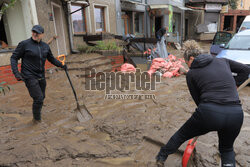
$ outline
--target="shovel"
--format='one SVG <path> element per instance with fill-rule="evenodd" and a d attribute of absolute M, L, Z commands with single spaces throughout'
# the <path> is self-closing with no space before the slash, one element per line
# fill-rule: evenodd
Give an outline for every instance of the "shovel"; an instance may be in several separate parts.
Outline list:
<path fill-rule="evenodd" d="M 190 159 L 194 151 L 196 143 L 198 143 L 195 141 L 199 138 L 197 137 L 194 138 L 189 140 L 189 141 L 183 155 L 182 162 L 182 167 L 187 167 Z M 249 78 L 237 88 L 237 91 L 239 91 L 243 88 L 250 83 L 250 76 L 249 74 Z"/>
<path fill-rule="evenodd" d="M 93 118 L 93 117 L 90 113 L 84 103 L 81 107 L 80 107 L 77 96 L 75 90 L 73 86 L 67 70 L 66 68 L 65 71 L 65 72 L 70 84 L 75 98 L 77 105 L 77 117 L 79 122 L 85 122 Z M 57 58 L 64 66 L 65 62 L 66 56 L 64 55 L 59 55 Z"/>

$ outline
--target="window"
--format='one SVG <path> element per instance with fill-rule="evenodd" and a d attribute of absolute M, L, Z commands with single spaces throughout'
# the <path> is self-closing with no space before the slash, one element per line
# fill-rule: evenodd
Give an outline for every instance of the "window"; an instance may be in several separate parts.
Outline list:
<path fill-rule="evenodd" d="M 225 16 L 224 22 L 223 31 L 233 31 L 234 16 Z"/>
<path fill-rule="evenodd" d="M 76 12 L 71 15 L 72 19 L 73 29 L 74 34 L 82 34 L 86 32 L 87 32 L 86 23 L 85 9 L 80 10 L 78 9 L 81 9 L 83 6 L 79 4 L 71 4 L 71 12 L 73 12 L 77 10 L 79 10 L 79 11 Z"/>
<path fill-rule="evenodd" d="M 138 34 L 143 33 L 143 20 L 144 14 L 139 12 L 137 12 L 136 14 L 135 12 L 135 17 L 133 18 L 135 18 L 134 22 L 135 26 L 135 33 L 140 33 Z"/>
<path fill-rule="evenodd" d="M 95 15 L 96 28 L 96 32 L 104 32 L 106 31 L 105 26 L 105 20 L 104 11 L 104 7 L 95 7 L 94 11 Z"/>
<path fill-rule="evenodd" d="M 250 46 L 250 35 L 235 35 L 229 42 L 225 48 L 228 49 L 246 50 L 249 50 Z"/>

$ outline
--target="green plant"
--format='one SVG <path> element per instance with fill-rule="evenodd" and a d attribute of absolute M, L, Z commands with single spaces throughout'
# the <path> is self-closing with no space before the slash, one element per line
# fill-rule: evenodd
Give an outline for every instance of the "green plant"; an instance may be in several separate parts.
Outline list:
<path fill-rule="evenodd" d="M 95 45 L 96 50 L 103 50 L 116 51 L 120 52 L 122 49 L 122 47 L 118 45 L 117 44 L 115 41 L 98 41 L 96 47 Z"/>
<path fill-rule="evenodd" d="M 231 8 L 235 10 L 236 8 L 237 10 L 238 1 L 240 0 L 229 0 L 229 4 Z"/>
<path fill-rule="evenodd" d="M 13 7 L 17 0 L 9 0 L 7 1 L 6 1 L 1 4 L 0 5 L 0 21 L 2 17 L 2 16 L 7 10 L 8 8 Z"/>
<path fill-rule="evenodd" d="M 6 82 L 1 82 L 0 85 L 0 94 L 2 94 L 2 92 L 5 96 L 6 88 L 9 92 L 11 88 L 9 87 L 11 86 L 6 85 Z"/>
<path fill-rule="evenodd" d="M 79 52 L 84 53 L 86 53 L 89 47 L 88 45 L 78 45 L 77 50 L 78 48 Z"/>

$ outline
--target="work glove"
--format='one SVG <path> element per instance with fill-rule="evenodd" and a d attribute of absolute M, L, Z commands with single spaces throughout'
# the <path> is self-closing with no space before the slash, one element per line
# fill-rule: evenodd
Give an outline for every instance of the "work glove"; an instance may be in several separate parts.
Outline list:
<path fill-rule="evenodd" d="M 20 73 L 18 73 L 15 77 L 17 81 L 24 81 L 24 80 Z"/>
<path fill-rule="evenodd" d="M 63 65 L 62 67 L 65 71 L 66 70 L 68 69 L 67 66 L 67 65 Z"/>

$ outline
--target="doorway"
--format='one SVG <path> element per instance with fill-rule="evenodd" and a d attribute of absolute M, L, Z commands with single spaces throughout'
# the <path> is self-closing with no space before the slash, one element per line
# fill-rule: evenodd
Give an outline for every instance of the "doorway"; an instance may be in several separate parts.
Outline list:
<path fill-rule="evenodd" d="M 8 44 L 5 30 L 3 18 L 0 20 L 0 41 L 3 41 Z"/>
<path fill-rule="evenodd" d="M 188 19 L 185 19 L 185 40 L 189 39 L 188 38 Z"/>
<path fill-rule="evenodd" d="M 155 33 L 162 28 L 162 18 L 164 17 L 155 17 Z"/>
<path fill-rule="evenodd" d="M 233 31 L 233 28 L 234 16 L 225 16 L 224 22 L 223 31 Z"/>
<path fill-rule="evenodd" d="M 60 11 L 62 11 L 60 6 L 55 4 L 56 3 L 52 3 L 52 10 L 54 25 L 55 29 L 55 33 L 57 37 L 56 41 L 57 43 L 57 45 L 58 55 L 65 54 L 65 55 L 67 54 L 66 47 L 65 39 L 62 16 L 62 12 Z"/>

